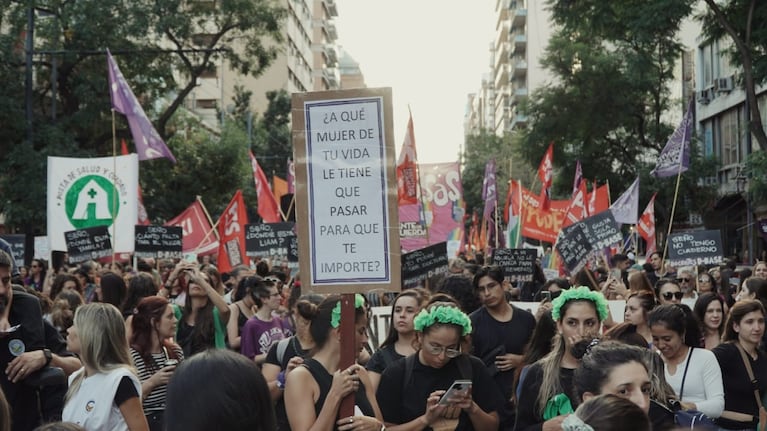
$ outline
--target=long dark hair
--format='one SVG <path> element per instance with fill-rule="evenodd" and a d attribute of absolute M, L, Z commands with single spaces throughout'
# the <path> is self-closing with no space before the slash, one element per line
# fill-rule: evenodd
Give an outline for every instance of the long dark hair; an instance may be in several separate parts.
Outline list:
<path fill-rule="evenodd" d="M 315 351 L 320 350 L 327 342 L 329 338 L 331 329 L 334 329 L 331 323 L 332 317 L 332 312 L 336 305 L 340 302 L 341 298 L 339 295 L 330 295 L 323 300 L 316 309 L 316 314 L 312 317 L 310 327 L 310 333 L 315 343 Z M 355 322 L 368 313 L 364 307 L 355 308 Z"/>
<path fill-rule="evenodd" d="M 392 321 L 394 316 L 396 304 L 399 299 L 405 297 L 411 297 L 415 299 L 419 309 L 416 313 L 422 308 L 423 308 L 429 297 L 428 291 L 422 288 L 414 288 L 408 289 L 399 293 L 392 302 L 391 311 Z M 384 341 L 380 344 L 379 349 L 381 349 L 389 345 L 394 345 L 399 338 L 399 334 L 393 324 L 390 324 L 387 336 Z"/>
<path fill-rule="evenodd" d="M 123 314 L 132 314 L 134 309 L 143 298 L 156 295 L 158 291 L 157 287 L 153 278 L 150 274 L 141 272 L 131 278 L 128 284 L 127 295 L 122 308 Z"/>
<path fill-rule="evenodd" d="M 160 340 L 161 345 L 166 348 L 168 355 L 171 359 L 178 359 L 176 352 L 177 347 L 169 339 L 162 339 L 154 325 L 160 321 L 165 313 L 169 304 L 168 300 L 162 297 L 156 296 L 150 296 L 142 299 L 137 305 L 131 324 L 132 329 L 130 343 L 131 348 L 137 351 L 142 358 L 148 370 L 155 371 L 156 369 L 152 356 L 151 348 L 152 340 L 152 333 L 156 334 Z"/>
<path fill-rule="evenodd" d="M 765 317 L 765 309 L 761 301 L 748 299 L 736 302 L 730 310 L 726 323 L 722 340 L 724 342 L 734 342 L 738 341 L 738 334 L 734 329 L 734 324 L 736 323 L 740 324 L 745 315 L 756 311 L 760 312 Z"/>
<path fill-rule="evenodd" d="M 210 298 L 206 296 L 206 305 L 197 310 L 192 337 L 192 352 L 198 352 L 205 349 L 209 346 L 213 345 L 215 341 L 215 332 L 214 311 L 215 307 Z M 182 319 L 191 314 L 193 310 L 192 303 L 192 297 L 187 293 L 182 315 Z"/>
<path fill-rule="evenodd" d="M 698 323 L 693 314 L 691 309 L 686 304 L 665 304 L 657 307 L 650 312 L 648 316 L 648 326 L 663 325 L 668 329 L 673 331 L 682 337 L 684 344 L 690 347 L 700 347 L 702 335 Z"/>
<path fill-rule="evenodd" d="M 127 288 L 124 279 L 116 274 L 111 272 L 107 272 L 101 276 L 100 284 L 101 294 L 101 300 L 100 302 L 112 304 L 119 309 L 122 310 L 123 303 L 126 297 Z"/>
<path fill-rule="evenodd" d="M 706 312 L 708 307 L 712 302 L 717 301 L 719 302 L 722 308 L 723 317 L 724 315 L 725 305 L 723 300 L 717 293 L 709 292 L 710 293 L 705 293 L 699 296 L 694 305 L 693 311 L 703 334 L 706 330 L 704 321 Z M 720 337 L 723 332 L 724 326 L 724 318 L 719 326 L 718 330 Z M 713 277 L 711 277 L 712 281 Z"/>

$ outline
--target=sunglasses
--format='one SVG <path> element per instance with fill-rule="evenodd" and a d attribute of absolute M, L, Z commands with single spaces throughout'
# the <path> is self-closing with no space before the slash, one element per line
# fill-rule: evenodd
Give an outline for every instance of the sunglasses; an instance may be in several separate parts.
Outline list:
<path fill-rule="evenodd" d="M 671 300 L 673 296 L 674 297 L 679 300 L 681 300 L 683 296 L 683 292 L 667 292 L 662 295 L 666 300 Z"/>
<path fill-rule="evenodd" d="M 690 278 L 677 278 L 677 281 L 680 282 L 689 282 L 691 281 Z"/>
<path fill-rule="evenodd" d="M 702 278 L 698 280 L 698 282 L 703 283 L 710 283 L 711 281 L 710 279 L 706 278 Z"/>

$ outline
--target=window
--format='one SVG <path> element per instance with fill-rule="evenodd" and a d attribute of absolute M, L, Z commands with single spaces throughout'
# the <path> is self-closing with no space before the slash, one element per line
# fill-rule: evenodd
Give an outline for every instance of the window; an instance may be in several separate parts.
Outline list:
<path fill-rule="evenodd" d="M 738 109 L 733 109 L 726 112 L 720 117 L 721 142 L 721 157 L 723 166 L 739 163 L 738 157 L 740 142 L 740 137 L 738 119 Z"/>

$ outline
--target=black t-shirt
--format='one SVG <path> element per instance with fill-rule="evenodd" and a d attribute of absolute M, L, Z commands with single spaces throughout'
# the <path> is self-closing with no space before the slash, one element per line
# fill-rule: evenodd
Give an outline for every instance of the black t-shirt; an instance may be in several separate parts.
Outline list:
<path fill-rule="evenodd" d="M 0 369 L 4 371 L 9 363 L 22 353 L 45 348 L 45 335 L 42 314 L 38 298 L 29 294 L 14 290 L 9 319 L 10 326 L 20 325 L 19 329 L 0 339 Z M 31 430 L 39 425 L 40 415 L 36 389 L 21 382 L 15 384 L 8 381 L 6 373 L 0 371 L 0 385 L 12 409 L 13 431 Z"/>
<path fill-rule="evenodd" d="M 426 402 L 429 395 L 436 390 L 447 390 L 455 380 L 468 378 L 462 375 L 456 363 L 457 358 L 450 360 L 444 367 L 437 369 L 423 364 L 416 358 L 409 383 L 404 382 L 407 358 L 400 359 L 385 369 L 376 393 L 376 397 L 385 422 L 396 424 L 402 424 L 407 423 L 423 415 L 426 410 Z M 472 394 L 473 400 L 485 413 L 498 412 L 503 400 L 502 396 L 481 361 L 477 358 L 469 356 L 471 366 Z M 461 411 L 457 431 L 470 431 L 474 430 L 468 415 Z"/>
<path fill-rule="evenodd" d="M 285 370 L 290 359 L 297 356 L 306 359 L 309 355 L 309 351 L 302 348 L 296 335 L 287 339 L 288 344 L 286 347 L 281 361 L 278 360 L 278 347 L 282 340 L 272 344 L 267 353 L 265 360 L 266 363 L 278 366 L 281 370 Z M 275 413 L 278 431 L 290 431 L 290 428 L 284 403 L 284 399 L 281 395 L 275 404 Z"/>
<path fill-rule="evenodd" d="M 541 430 L 544 420 L 538 409 L 538 398 L 543 378 L 543 371 L 540 361 L 530 366 L 530 367 L 521 385 L 517 406 L 516 423 L 516 431 L 534 431 Z M 574 393 L 573 383 L 574 369 L 560 368 L 560 382 L 564 392 L 571 401 L 573 408 L 577 407 L 577 398 Z"/>
<path fill-rule="evenodd" d="M 743 360 L 736 343 L 723 343 L 712 350 L 716 357 L 721 369 L 724 392 L 725 410 L 751 415 L 758 419 L 759 413 L 752 386 Z M 767 358 L 763 352 L 758 351 L 758 356 L 756 362 L 747 354 L 755 377 L 761 398 L 767 389 Z M 721 427 L 727 429 L 737 429 L 754 428 L 757 424 L 756 420 L 750 423 L 740 422 L 719 418 L 716 422 Z"/>
<path fill-rule="evenodd" d="M 402 358 L 405 357 L 397 352 L 393 343 L 377 350 L 370 358 L 366 365 L 366 370 L 381 374 L 390 365 Z"/>
<path fill-rule="evenodd" d="M 500 355 L 507 354 L 513 354 L 522 355 L 535 327 L 536 323 L 534 316 L 528 311 L 512 306 L 512 316 L 510 320 L 505 322 L 496 320 L 484 306 L 470 315 L 473 329 L 472 336 L 473 354 L 484 362 L 505 400 L 510 400 L 513 394 L 513 386 L 515 370 L 499 371 L 495 365 L 495 358 Z M 506 401 L 500 414 L 503 429 L 512 427 L 515 413 L 512 405 Z"/>

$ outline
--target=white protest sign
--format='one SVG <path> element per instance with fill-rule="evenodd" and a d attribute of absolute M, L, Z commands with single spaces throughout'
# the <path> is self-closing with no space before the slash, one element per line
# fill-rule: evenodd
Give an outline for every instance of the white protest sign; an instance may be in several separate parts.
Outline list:
<path fill-rule="evenodd" d="M 301 96 L 293 99 L 300 104 L 302 124 L 304 139 L 296 141 L 297 167 L 297 180 L 299 239 L 302 265 L 308 265 L 308 280 L 313 288 L 332 287 L 331 291 L 340 292 L 366 291 L 362 285 L 399 284 L 399 248 L 398 231 L 389 228 L 398 225 L 396 201 L 396 179 L 393 175 L 394 155 L 389 128 L 387 131 L 386 107 L 391 104 L 380 91 L 372 91 L 367 97 L 363 89 L 350 92 L 313 93 L 315 100 L 302 100 Z M 343 97 L 353 94 L 359 97 Z"/>

